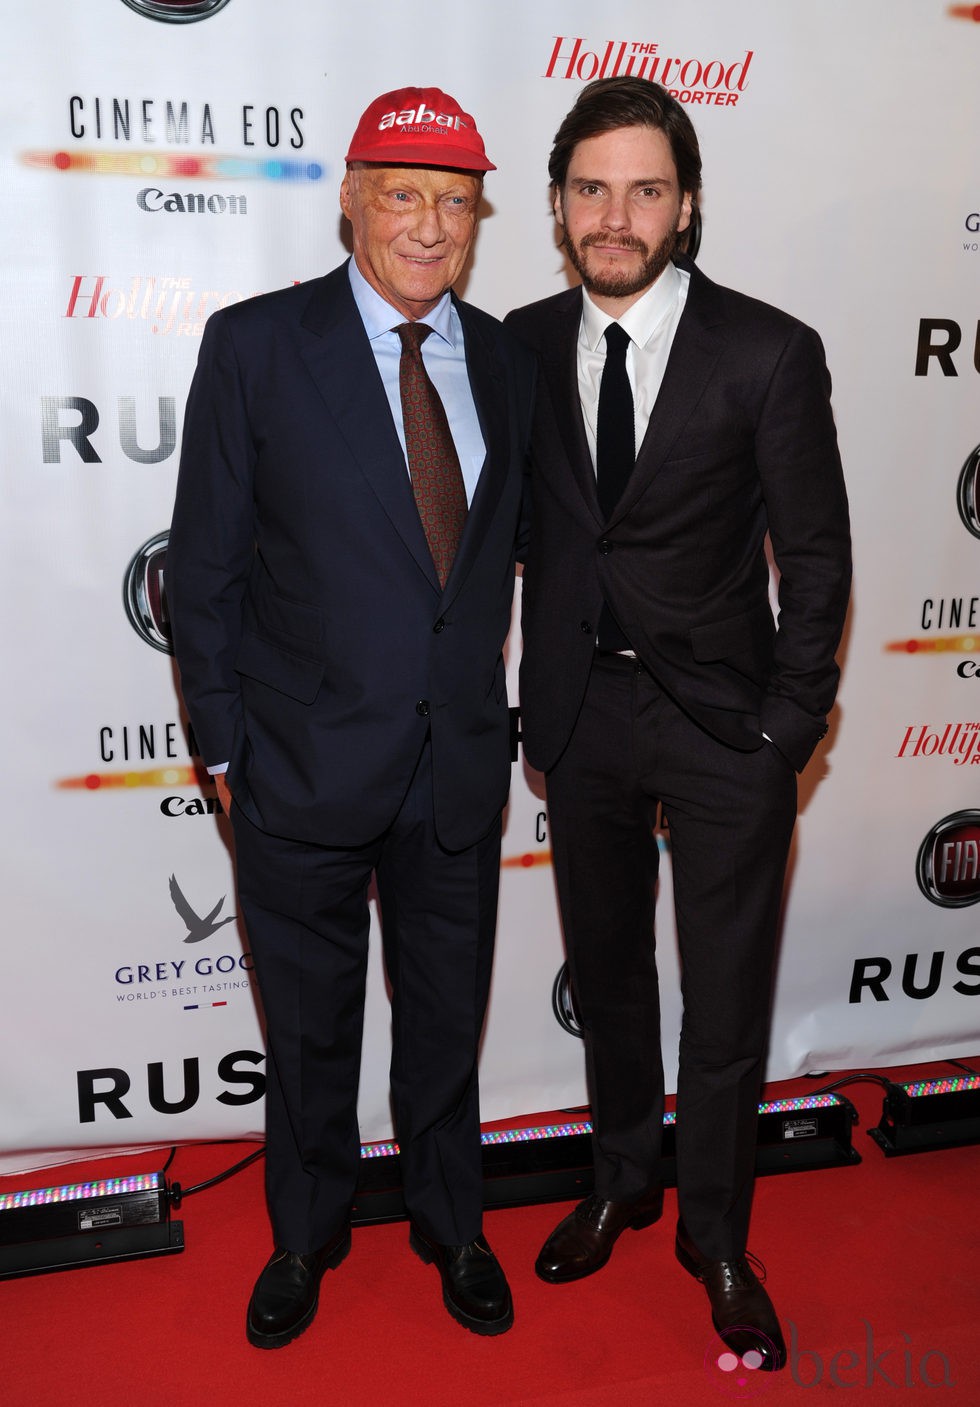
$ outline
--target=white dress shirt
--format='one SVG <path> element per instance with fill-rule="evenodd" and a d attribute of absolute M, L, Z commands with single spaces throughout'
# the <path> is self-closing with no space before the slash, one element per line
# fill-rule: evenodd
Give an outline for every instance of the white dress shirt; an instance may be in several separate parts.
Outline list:
<path fill-rule="evenodd" d="M 657 280 L 619 319 L 619 326 L 631 337 L 626 358 L 627 373 L 633 393 L 635 446 L 639 452 L 662 383 L 674 337 L 686 302 L 690 275 L 670 263 Z M 580 398 L 593 465 L 596 460 L 596 423 L 600 383 L 606 355 L 605 330 L 616 319 L 599 309 L 583 288 L 583 308 L 578 341 L 578 381 Z"/>

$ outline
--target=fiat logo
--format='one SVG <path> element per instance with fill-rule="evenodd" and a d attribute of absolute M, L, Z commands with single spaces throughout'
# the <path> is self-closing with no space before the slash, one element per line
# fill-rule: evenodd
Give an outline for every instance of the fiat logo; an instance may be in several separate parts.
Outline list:
<path fill-rule="evenodd" d="M 165 531 L 154 536 L 140 547 L 128 565 L 124 580 L 123 594 L 125 610 L 130 623 L 143 640 L 156 649 L 169 654 L 173 653 L 171 632 L 164 591 L 164 571 L 169 533 Z"/>
<path fill-rule="evenodd" d="M 967 459 L 960 473 L 957 486 L 957 504 L 961 520 L 970 533 L 976 537 L 980 537 L 980 475 L 980 444 Z"/>
<path fill-rule="evenodd" d="M 230 0 L 122 0 L 126 6 L 142 16 L 162 22 L 175 24 L 190 23 L 209 18 L 227 5 Z"/>
<path fill-rule="evenodd" d="M 565 1031 L 578 1038 L 582 1037 L 581 1019 L 577 1010 L 568 967 L 566 962 L 558 971 L 552 990 L 552 1008 L 556 1019 Z"/>
<path fill-rule="evenodd" d="M 980 901 L 980 810 L 965 810 L 949 815 L 933 826 L 921 844 L 917 857 L 916 874 L 919 886 L 925 897 L 938 906 L 949 908 L 965 907 Z"/>

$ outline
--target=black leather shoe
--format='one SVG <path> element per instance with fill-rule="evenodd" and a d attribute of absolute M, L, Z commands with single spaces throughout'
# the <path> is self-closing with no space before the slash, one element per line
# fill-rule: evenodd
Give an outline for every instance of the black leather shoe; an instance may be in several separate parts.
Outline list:
<path fill-rule="evenodd" d="M 758 1370 L 773 1372 L 785 1367 L 786 1349 L 780 1325 L 769 1296 L 744 1256 L 731 1260 L 705 1260 L 691 1240 L 683 1224 L 679 1222 L 675 1247 L 677 1259 L 686 1270 L 702 1282 L 710 1300 L 713 1326 L 727 1346 L 742 1359 L 751 1352 L 755 1357 L 754 1367 Z"/>
<path fill-rule="evenodd" d="M 410 1231 L 410 1246 L 425 1264 L 436 1264 L 442 1280 L 444 1303 L 450 1314 L 462 1325 L 478 1335 L 495 1335 L 505 1332 L 513 1325 L 514 1315 L 511 1293 L 501 1266 L 483 1236 L 465 1245 L 444 1245 L 430 1240 L 413 1224 Z"/>
<path fill-rule="evenodd" d="M 272 1349 L 284 1346 L 304 1332 L 316 1315 L 320 1282 L 326 1270 L 337 1268 L 347 1256 L 351 1245 L 350 1226 L 345 1226 L 318 1251 L 302 1255 L 278 1247 L 258 1278 L 248 1306 L 246 1329 L 248 1341 L 258 1348 Z"/>
<path fill-rule="evenodd" d="M 663 1206 L 663 1190 L 660 1186 L 649 1189 L 641 1198 L 622 1202 L 602 1199 L 596 1194 L 590 1195 L 559 1223 L 545 1243 L 535 1263 L 535 1274 L 549 1283 L 564 1283 L 580 1279 L 601 1269 L 608 1261 L 616 1240 L 626 1228 L 637 1230 L 650 1226 L 661 1217 Z"/>

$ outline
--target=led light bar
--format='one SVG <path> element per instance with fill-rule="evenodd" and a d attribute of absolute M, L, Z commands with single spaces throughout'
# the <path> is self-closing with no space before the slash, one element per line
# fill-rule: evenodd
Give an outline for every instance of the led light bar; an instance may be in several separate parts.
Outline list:
<path fill-rule="evenodd" d="M 592 1123 L 586 1118 L 576 1121 L 482 1132 L 484 1197 L 486 1208 L 510 1207 L 542 1202 L 582 1198 L 593 1189 Z M 860 1163 L 860 1157 L 851 1145 L 851 1127 L 855 1117 L 852 1104 L 836 1094 L 822 1094 L 768 1102 L 760 1105 L 755 1171 L 766 1174 Z M 352 1219 L 355 1225 L 401 1220 L 407 1215 L 402 1197 L 399 1150 L 396 1142 L 362 1144 L 360 1173 Z M 671 1110 L 664 1117 L 661 1170 L 665 1185 L 676 1185 L 676 1113 Z"/>
<path fill-rule="evenodd" d="M 183 1251 L 183 1223 L 171 1221 L 167 1184 L 162 1174 L 156 1172 L 0 1194 L 0 1279 L 41 1272 Z"/>
<path fill-rule="evenodd" d="M 887 1156 L 944 1148 L 980 1142 L 980 1075 L 967 1075 L 930 1081 L 895 1084 L 885 1095 L 880 1123 L 868 1133 Z"/>

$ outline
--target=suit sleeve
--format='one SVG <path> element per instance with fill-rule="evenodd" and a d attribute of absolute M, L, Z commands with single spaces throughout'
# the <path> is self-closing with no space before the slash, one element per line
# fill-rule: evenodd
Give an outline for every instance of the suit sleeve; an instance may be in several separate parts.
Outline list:
<path fill-rule="evenodd" d="M 848 507 L 830 400 L 830 378 L 819 337 L 810 328 L 796 324 L 777 363 L 761 411 L 756 434 L 756 459 L 764 491 L 770 539 L 779 576 L 779 619 L 771 672 L 761 713 L 761 727 L 798 771 L 803 769 L 819 739 L 827 732 L 826 716 L 834 702 L 839 676 L 835 655 L 842 633 L 849 595 L 851 568 Z"/>
<path fill-rule="evenodd" d="M 241 636 L 243 602 L 254 551 L 253 477 L 256 454 L 248 417 L 240 366 L 228 318 L 216 313 L 206 325 L 198 363 L 187 402 L 174 513 L 166 561 L 166 591 L 183 697 L 206 765 L 228 762 L 241 709 L 239 680 L 234 668 Z"/>

